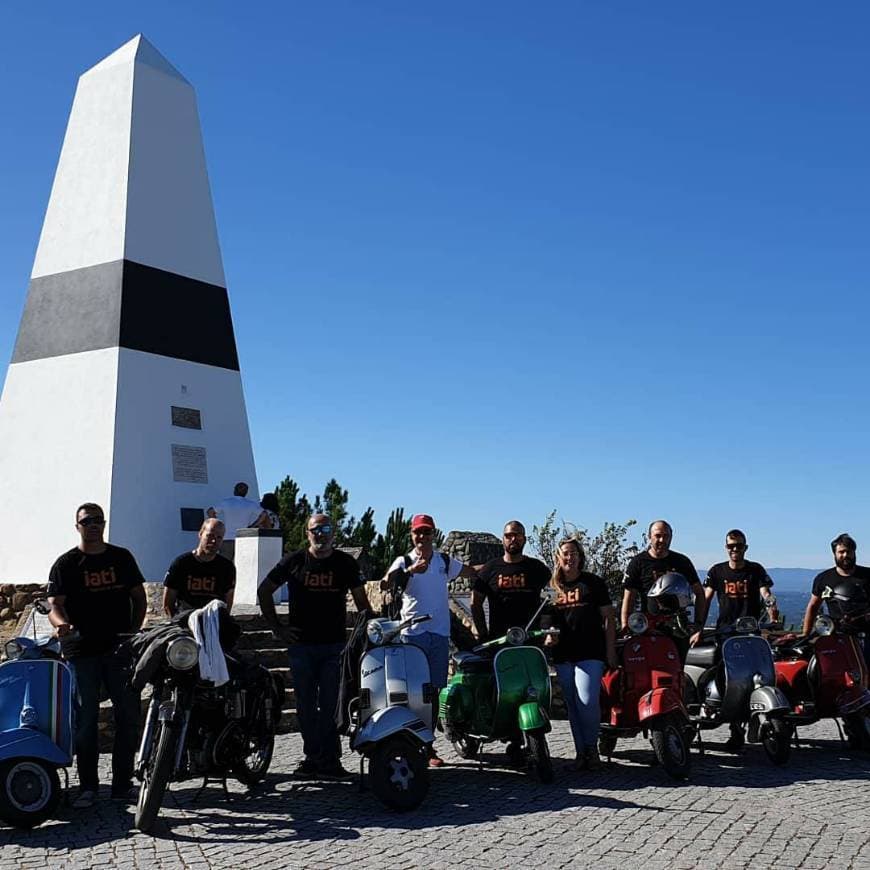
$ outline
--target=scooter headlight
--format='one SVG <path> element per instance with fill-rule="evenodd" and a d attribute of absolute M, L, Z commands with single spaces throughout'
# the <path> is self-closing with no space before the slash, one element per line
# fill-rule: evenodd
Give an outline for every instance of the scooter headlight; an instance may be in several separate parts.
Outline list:
<path fill-rule="evenodd" d="M 642 634 L 648 629 L 649 623 L 647 618 L 642 612 L 632 612 L 629 616 L 627 625 L 632 634 Z"/>
<path fill-rule="evenodd" d="M 745 616 L 737 618 L 735 625 L 735 629 L 737 632 L 744 633 L 754 632 L 758 630 L 758 624 L 756 618 L 749 616 Z"/>
<path fill-rule="evenodd" d="M 384 639 L 384 632 L 379 620 L 370 620 L 367 624 L 366 632 L 369 643 L 373 646 L 378 646 L 382 644 Z"/>
<path fill-rule="evenodd" d="M 16 639 L 11 639 L 4 646 L 4 650 L 6 659 L 9 660 L 17 659 L 22 653 L 23 649 Z"/>
<path fill-rule="evenodd" d="M 815 619 L 814 628 L 816 633 L 821 636 L 827 636 L 833 633 L 835 626 L 834 621 L 829 616 L 821 615 Z"/>
<path fill-rule="evenodd" d="M 189 670 L 197 664 L 198 660 L 198 649 L 195 641 L 192 638 L 182 637 L 174 640 L 168 645 L 166 653 L 168 663 L 174 668 L 178 670 Z"/>
<path fill-rule="evenodd" d="M 509 629 L 506 635 L 506 640 L 509 645 L 519 646 L 525 643 L 526 639 L 526 634 L 525 630 L 519 627 L 514 627 Z"/>

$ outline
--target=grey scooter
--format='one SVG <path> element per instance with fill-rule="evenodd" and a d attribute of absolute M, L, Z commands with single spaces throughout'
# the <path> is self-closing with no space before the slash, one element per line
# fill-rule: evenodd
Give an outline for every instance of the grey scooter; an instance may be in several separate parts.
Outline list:
<path fill-rule="evenodd" d="M 350 746 L 368 761 L 369 783 L 374 793 L 386 806 L 402 811 L 417 808 L 428 792 L 428 745 L 433 742 L 433 703 L 437 696 L 431 682 L 428 660 L 422 648 L 400 642 L 399 635 L 403 629 L 430 619 L 427 615 L 404 620 L 371 619 L 367 625 L 368 648 L 361 656 L 359 666 L 359 695 L 350 702 L 349 708 L 351 723 Z"/>

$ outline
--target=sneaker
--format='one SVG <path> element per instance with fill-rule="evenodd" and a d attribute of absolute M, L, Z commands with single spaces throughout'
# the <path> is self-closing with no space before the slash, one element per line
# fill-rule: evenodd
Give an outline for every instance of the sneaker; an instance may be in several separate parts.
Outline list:
<path fill-rule="evenodd" d="M 86 789 L 80 792 L 78 796 L 72 803 L 72 808 L 77 810 L 91 808 L 95 803 L 97 798 L 97 794 L 95 790 Z"/>
<path fill-rule="evenodd" d="M 594 771 L 601 770 L 603 765 L 598 750 L 594 746 L 586 749 L 584 753 L 586 770 Z"/>
<path fill-rule="evenodd" d="M 430 746 L 428 752 L 428 764 L 429 768 L 441 768 L 445 763 L 437 754 L 433 747 Z"/>
<path fill-rule="evenodd" d="M 293 772 L 292 776 L 299 778 L 313 778 L 317 776 L 318 772 L 318 764 L 312 759 L 305 757 L 297 766 Z"/>
<path fill-rule="evenodd" d="M 332 780 L 344 780 L 352 777 L 351 773 L 343 767 L 340 761 L 337 760 L 333 762 L 318 768 L 317 773 L 320 778 Z"/>

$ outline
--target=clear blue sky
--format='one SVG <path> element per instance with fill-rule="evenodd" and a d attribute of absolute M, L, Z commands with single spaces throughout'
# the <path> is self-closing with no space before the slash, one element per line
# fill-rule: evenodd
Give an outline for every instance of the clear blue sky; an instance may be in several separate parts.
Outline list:
<path fill-rule="evenodd" d="M 568 520 L 596 529 L 606 520 L 669 518 L 677 529 L 674 545 L 704 565 L 720 558 L 726 528 L 746 528 L 754 556 L 772 566 L 827 566 L 830 538 L 846 529 L 870 550 L 867 382 L 870 251 L 869 7 L 863 3 L 745 2 L 396 3 L 2 3 L 0 14 L 0 359 L 9 360 L 77 76 L 136 33 L 142 31 L 197 89 L 261 490 L 290 474 L 312 493 L 333 475 L 349 490 L 355 513 L 372 504 L 381 528 L 392 506 L 433 513 L 441 528 L 495 529 L 511 516 L 539 523 L 553 506 Z"/>

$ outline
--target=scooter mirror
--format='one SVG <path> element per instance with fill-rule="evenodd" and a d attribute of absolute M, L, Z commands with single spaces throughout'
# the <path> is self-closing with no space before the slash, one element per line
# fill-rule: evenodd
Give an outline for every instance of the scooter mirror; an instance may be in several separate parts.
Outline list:
<path fill-rule="evenodd" d="M 735 629 L 737 632 L 744 633 L 753 632 L 758 629 L 758 625 L 757 621 L 754 617 L 744 616 L 737 619 L 735 625 Z"/>
<path fill-rule="evenodd" d="M 51 611 L 51 606 L 46 599 L 36 599 L 33 605 L 35 610 L 42 615 L 48 615 Z"/>

